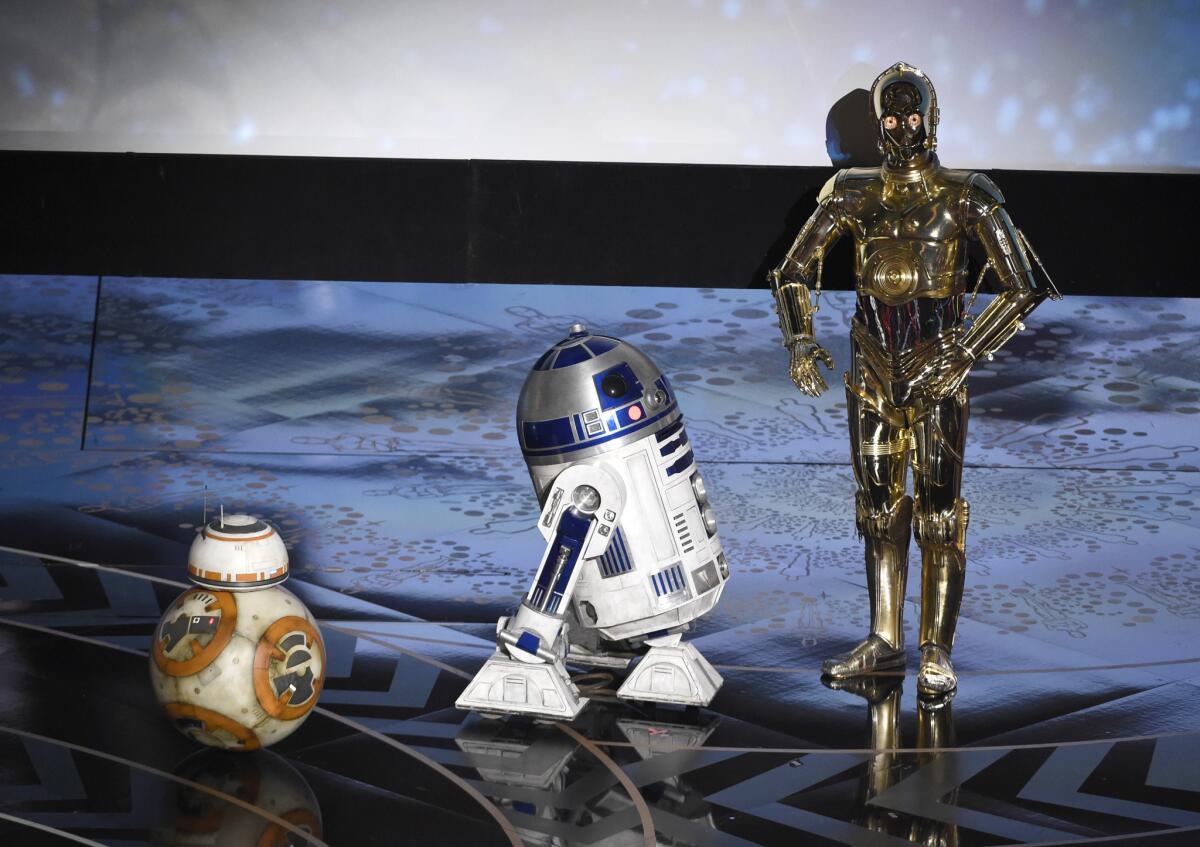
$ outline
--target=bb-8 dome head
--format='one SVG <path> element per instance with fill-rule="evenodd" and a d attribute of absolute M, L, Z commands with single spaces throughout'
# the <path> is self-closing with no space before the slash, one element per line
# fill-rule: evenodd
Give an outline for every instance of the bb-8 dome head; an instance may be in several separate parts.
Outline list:
<path fill-rule="evenodd" d="M 208 523 L 196 537 L 190 548 L 188 570 L 189 578 L 198 584 L 213 588 L 234 591 L 258 589 L 282 583 L 288 577 L 288 554 L 281 537 L 274 527 L 265 521 L 248 515 L 221 515 Z"/>

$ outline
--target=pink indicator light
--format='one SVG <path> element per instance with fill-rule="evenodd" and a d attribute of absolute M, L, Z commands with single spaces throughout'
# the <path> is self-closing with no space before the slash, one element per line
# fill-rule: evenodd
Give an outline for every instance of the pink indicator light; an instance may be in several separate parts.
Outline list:
<path fill-rule="evenodd" d="M 635 404 L 629 408 L 628 415 L 631 421 L 638 421 L 643 415 L 643 411 L 640 405 Z"/>

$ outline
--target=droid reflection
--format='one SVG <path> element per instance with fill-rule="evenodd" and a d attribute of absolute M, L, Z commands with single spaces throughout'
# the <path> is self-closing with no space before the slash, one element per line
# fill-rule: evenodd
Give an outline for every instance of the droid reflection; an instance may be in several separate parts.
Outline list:
<path fill-rule="evenodd" d="M 557 727 L 509 718 L 492 720 L 472 716 L 464 723 L 455 741 L 482 779 L 481 790 L 507 811 L 525 844 L 549 847 L 595 846 L 602 847 L 642 847 L 646 839 L 635 827 L 638 817 L 628 793 L 602 764 Z M 720 722 L 714 715 L 663 711 L 635 715 L 612 703 L 596 704 L 574 724 L 588 738 L 628 742 L 628 747 L 606 749 L 623 767 L 686 750 L 701 748 Z M 713 843 L 720 838 L 712 811 L 701 793 L 676 774 L 638 788 L 652 811 L 658 845 L 697 845 Z"/>
<path fill-rule="evenodd" d="M 156 843 L 168 847 L 256 847 L 302 847 L 320 842 L 322 831 L 321 813 L 315 795 L 300 773 L 279 756 L 265 751 L 239 754 L 207 749 L 186 759 L 175 770 L 176 776 L 208 788 L 212 792 L 182 784 L 177 785 L 167 825 L 157 834 Z M 224 798 L 234 798 L 253 807 L 249 808 Z"/>
<path fill-rule="evenodd" d="M 828 687 L 857 695 L 867 702 L 870 739 L 869 748 L 878 751 L 871 757 L 860 780 L 856 798 L 854 823 L 866 829 L 931 847 L 951 847 L 958 844 L 958 827 L 952 823 L 899 813 L 889 807 L 888 791 L 921 769 L 934 764 L 939 757 L 955 754 L 938 752 L 939 748 L 954 747 L 956 743 L 951 704 L 954 694 L 918 697 L 917 716 L 916 752 L 905 752 L 900 720 L 903 680 L 892 675 L 827 681 Z M 946 794 L 929 800 L 948 807 L 956 804 L 958 787 Z"/>

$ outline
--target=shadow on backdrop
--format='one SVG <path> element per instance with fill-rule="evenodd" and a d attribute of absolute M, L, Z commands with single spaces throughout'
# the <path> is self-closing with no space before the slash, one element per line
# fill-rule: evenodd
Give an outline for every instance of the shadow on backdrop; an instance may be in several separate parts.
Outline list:
<path fill-rule="evenodd" d="M 876 130 L 871 118 L 869 91 L 860 88 L 850 91 L 833 104 L 826 118 L 826 148 L 832 164 L 838 168 L 878 166 L 883 158 L 876 145 Z"/>
<path fill-rule="evenodd" d="M 838 99 L 828 112 L 825 125 L 826 147 L 832 165 L 837 168 L 879 166 L 882 156 L 877 147 L 875 128 L 871 118 L 869 91 L 857 87 Z M 788 211 L 781 231 L 754 272 L 752 287 L 767 287 L 766 274 L 775 267 L 786 253 L 797 233 L 816 207 L 818 186 L 804 192 Z M 839 244 L 830 254 L 825 263 L 824 287 L 832 289 L 852 289 L 852 267 L 850 250 Z"/>

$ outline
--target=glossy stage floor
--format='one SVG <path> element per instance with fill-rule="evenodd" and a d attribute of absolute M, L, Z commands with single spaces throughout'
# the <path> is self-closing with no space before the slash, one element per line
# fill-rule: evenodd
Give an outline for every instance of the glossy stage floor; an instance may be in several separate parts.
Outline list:
<path fill-rule="evenodd" d="M 813 402 L 790 387 L 766 291 L 146 279 L 2 277 L 0 290 L 0 844 L 633 844 L 1200 844 L 1200 455 L 1200 301 L 1074 297 L 1046 305 L 1004 352 L 975 371 L 965 495 L 972 503 L 967 594 L 955 653 L 962 686 L 953 702 L 918 704 L 912 674 L 845 691 L 821 685 L 819 660 L 850 645 L 865 631 L 866 603 L 840 390 Z M 481 721 L 452 708 L 467 679 L 490 653 L 495 620 L 519 602 L 541 553 L 534 497 L 512 434 L 516 394 L 532 362 L 576 319 L 643 347 L 674 382 L 716 507 L 734 577 L 720 606 L 696 628 L 694 641 L 726 678 L 711 708 L 690 713 L 595 701 L 573 726 Z M 179 590 L 206 486 L 210 505 L 261 515 L 280 526 L 293 552 L 292 588 L 321 619 L 330 662 L 318 714 L 269 753 L 203 755 L 161 715 L 148 684 L 146 653 L 156 619 Z M 826 293 L 817 326 L 840 365 L 846 362 L 850 294 Z"/>

